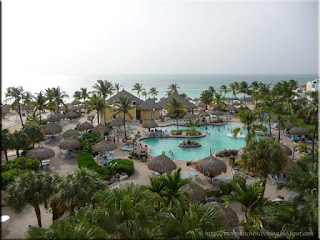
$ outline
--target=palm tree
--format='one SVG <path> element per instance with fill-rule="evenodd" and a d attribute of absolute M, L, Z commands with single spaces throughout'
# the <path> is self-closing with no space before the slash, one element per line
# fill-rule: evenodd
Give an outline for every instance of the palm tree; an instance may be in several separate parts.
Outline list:
<path fill-rule="evenodd" d="M 157 91 L 155 87 L 153 87 L 151 88 L 150 89 L 149 93 L 152 97 L 153 95 L 154 100 L 157 95 L 158 95 L 159 91 Z"/>
<path fill-rule="evenodd" d="M 19 151 L 20 149 L 24 149 L 28 147 L 29 147 L 30 140 L 28 136 L 25 132 L 21 131 L 14 130 L 16 131 L 13 133 L 13 137 L 12 148 L 16 150 L 16 154 L 18 158 L 20 156 Z"/>
<path fill-rule="evenodd" d="M 235 82 L 231 83 L 229 85 L 230 88 L 229 88 L 232 93 L 233 98 L 236 96 L 237 92 L 237 87 Z M 232 102 L 233 104 L 233 99 Z"/>
<path fill-rule="evenodd" d="M 115 111 L 115 115 L 122 113 L 123 113 L 124 119 L 125 138 L 126 139 L 127 137 L 126 132 L 126 128 L 125 123 L 126 115 L 127 113 L 132 120 L 133 118 L 129 112 L 129 110 L 135 108 L 132 106 L 132 102 L 130 98 L 123 96 L 121 96 L 114 104 L 116 108 Z"/>
<path fill-rule="evenodd" d="M 217 93 L 216 92 L 213 98 L 213 103 L 211 104 L 217 104 L 218 108 L 218 112 L 217 117 L 218 121 L 220 118 L 220 112 L 222 107 L 226 106 L 225 102 L 226 98 L 221 95 L 223 94 Z"/>
<path fill-rule="evenodd" d="M 184 113 L 187 108 L 179 101 L 177 99 L 173 98 L 168 104 L 168 105 L 164 107 L 167 109 L 169 114 L 175 114 L 176 118 L 177 129 L 178 131 L 178 118 L 179 114 Z"/>
<path fill-rule="evenodd" d="M 185 191 L 180 188 L 188 183 L 192 183 L 190 179 L 182 179 L 180 173 L 182 168 L 178 168 L 172 175 L 170 174 L 162 175 L 160 178 L 164 185 L 164 190 L 163 195 L 167 202 L 173 205 L 176 205 L 184 202 L 184 200 L 183 196 L 187 196 Z"/>
<path fill-rule="evenodd" d="M 41 126 L 41 112 L 47 108 L 47 100 L 46 98 L 41 91 L 37 94 L 36 95 L 34 103 L 36 110 L 40 111 L 39 112 L 40 124 Z"/>
<path fill-rule="evenodd" d="M 24 127 L 24 124 L 22 119 L 21 106 L 21 101 L 23 100 L 24 92 L 23 88 L 21 87 L 10 87 L 6 89 L 8 90 L 7 91 L 5 95 L 6 98 L 5 102 L 9 101 L 13 101 L 12 105 L 12 109 L 15 109 L 13 108 L 18 107 L 18 111 L 20 118 L 20 122 L 21 120 L 22 127 Z"/>
<path fill-rule="evenodd" d="M 92 92 L 88 92 L 87 88 L 80 88 L 81 95 L 81 99 L 82 99 L 85 106 L 86 108 L 86 99 L 89 98 L 89 94 Z"/>
<path fill-rule="evenodd" d="M 222 85 L 221 84 L 220 89 L 221 94 L 223 92 L 225 97 L 226 94 L 227 93 L 231 90 L 229 89 L 228 89 L 226 85 Z"/>
<path fill-rule="evenodd" d="M 114 86 L 114 88 L 117 92 L 118 94 L 120 90 L 121 89 L 119 88 L 124 86 L 119 84 L 120 83 L 115 83 Z"/>
<path fill-rule="evenodd" d="M 97 80 L 98 83 L 93 86 L 94 90 L 95 88 L 96 90 L 95 92 L 102 96 L 102 98 L 105 105 L 106 103 L 106 99 L 108 95 L 112 95 L 114 89 L 112 83 L 106 80 L 105 81 L 101 80 Z M 103 112 L 104 116 L 104 124 L 106 124 L 106 112 L 104 108 Z"/>
<path fill-rule="evenodd" d="M 103 99 L 96 94 L 95 93 L 90 97 L 89 102 L 87 108 L 87 113 L 89 113 L 95 110 L 96 112 L 97 110 L 97 121 L 99 125 L 100 123 L 100 115 L 105 109 L 106 104 Z"/>
<path fill-rule="evenodd" d="M 200 101 L 206 105 L 206 111 L 208 106 L 209 105 L 211 104 L 213 100 L 213 96 L 211 92 L 212 91 L 206 90 L 205 90 L 201 93 L 200 97 Z"/>
<path fill-rule="evenodd" d="M 215 86 L 209 86 L 208 89 L 210 92 L 212 96 L 216 93 L 216 91 L 214 87 Z"/>
<path fill-rule="evenodd" d="M 81 99 L 81 92 L 79 91 L 75 91 L 73 95 L 74 99 L 79 100 Z"/>
<path fill-rule="evenodd" d="M 280 142 L 280 137 L 281 129 L 285 128 L 284 127 L 284 123 L 282 119 L 282 115 L 283 116 L 289 113 L 288 109 L 286 107 L 283 103 L 279 102 L 276 102 L 273 107 L 272 110 L 272 111 L 276 116 L 278 123 L 278 132 L 279 130 L 278 137 L 278 142 Z"/>
<path fill-rule="evenodd" d="M 173 83 L 175 84 L 170 84 L 168 88 L 169 91 L 171 92 L 176 91 L 180 88 L 177 83 Z"/>
<path fill-rule="evenodd" d="M 137 91 L 137 93 L 140 100 L 140 91 L 141 93 L 144 89 L 145 90 L 142 86 L 142 84 L 136 83 L 135 83 L 132 90 L 135 91 Z"/>
<path fill-rule="evenodd" d="M 245 168 L 250 171 L 257 173 L 261 172 L 262 175 L 265 179 L 263 183 L 263 187 L 265 188 L 266 180 L 269 174 L 276 172 L 281 172 L 284 167 L 285 167 L 287 162 L 287 158 L 282 150 L 282 146 L 278 143 L 272 138 L 263 138 L 256 141 L 250 141 L 246 147 L 245 146 L 244 151 L 241 157 L 241 163 L 240 161 L 241 166 Z"/>
<path fill-rule="evenodd" d="M 24 131 L 28 136 L 32 143 L 33 148 L 36 141 L 43 140 L 43 132 L 42 132 L 40 127 L 37 123 L 33 122 L 29 122 L 31 123 L 26 124 L 24 130 Z"/>
<path fill-rule="evenodd" d="M 34 98 L 34 97 L 31 92 L 27 91 L 26 90 L 23 94 L 22 101 L 23 99 L 23 104 L 27 106 L 30 105 L 32 105 Z"/>
<path fill-rule="evenodd" d="M 216 206 L 210 206 L 207 208 L 199 203 L 193 203 L 185 210 L 179 207 L 169 208 L 164 208 L 160 213 L 160 217 L 161 231 L 164 239 L 205 239 L 210 238 L 204 233 L 216 233 L 225 230 L 223 223 L 224 219 L 219 210 Z"/>
<path fill-rule="evenodd" d="M 252 110 L 248 109 L 243 109 L 236 114 L 234 115 L 240 119 L 240 121 L 243 125 L 242 129 L 243 129 L 247 130 L 248 134 L 246 138 L 247 144 L 255 137 L 255 131 L 258 130 L 267 131 L 267 128 L 262 125 L 258 124 L 255 124 L 255 123 L 259 118 L 259 117 L 258 113 L 254 113 Z M 234 137 L 238 136 L 237 135 L 241 130 L 241 128 L 237 128 L 233 130 Z"/>
<path fill-rule="evenodd" d="M 3 129 L 2 131 L 1 129 L 1 151 L 3 151 L 5 155 L 6 161 L 8 161 L 8 158 L 7 151 L 13 148 L 13 136 L 7 129 Z"/>
<path fill-rule="evenodd" d="M 141 95 L 145 97 L 145 101 L 148 95 L 147 91 L 143 91 Z"/>
<path fill-rule="evenodd" d="M 199 120 L 201 119 L 191 120 L 193 119 L 188 119 L 188 120 L 185 124 L 185 126 L 192 129 L 193 130 L 194 130 L 198 127 L 202 125 L 201 121 Z"/>
<path fill-rule="evenodd" d="M 27 204 L 29 204 L 34 208 L 37 218 L 39 227 L 42 227 L 41 218 L 40 205 L 46 203 L 50 195 L 50 189 L 47 187 L 51 185 L 51 176 L 45 173 L 40 172 L 36 173 L 35 172 L 27 171 L 21 175 L 16 179 L 14 183 L 8 186 L 7 191 L 8 195 L 6 200 L 9 207 L 13 208 L 16 212 L 20 212 L 24 209 Z"/>
<path fill-rule="evenodd" d="M 67 107 L 65 103 L 64 104 L 64 99 L 67 98 L 69 98 L 69 96 L 64 90 L 63 92 L 59 86 L 56 88 L 52 88 L 54 99 L 56 110 L 56 111 L 58 115 L 58 120 L 59 118 L 59 112 L 60 114 L 59 106 L 62 104 L 66 109 Z"/>
<path fill-rule="evenodd" d="M 245 105 L 246 107 L 246 100 L 245 97 L 247 96 L 245 95 L 249 93 L 250 87 L 247 82 L 243 81 L 242 81 L 239 86 L 240 90 L 239 88 L 239 92 L 244 94 L 244 99 Z"/>
<path fill-rule="evenodd" d="M 271 95 L 266 95 L 263 100 L 261 104 L 260 103 L 260 107 L 263 113 L 268 113 L 268 119 L 269 131 L 270 137 L 272 137 L 271 122 L 271 118 L 273 111 L 273 109 L 275 102 L 272 97 Z"/>

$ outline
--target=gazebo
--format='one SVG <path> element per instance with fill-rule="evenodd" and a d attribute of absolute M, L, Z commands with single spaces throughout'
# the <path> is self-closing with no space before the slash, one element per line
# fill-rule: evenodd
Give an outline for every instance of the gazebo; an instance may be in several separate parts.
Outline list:
<path fill-rule="evenodd" d="M 196 169 L 202 173 L 209 176 L 211 179 L 216 176 L 220 175 L 222 172 L 226 173 L 227 169 L 227 167 L 225 163 L 221 160 L 211 155 L 209 155 L 209 156 L 201 160 L 196 163 Z"/>
<path fill-rule="evenodd" d="M 148 128 L 149 133 L 150 131 L 150 129 L 153 128 L 159 127 L 157 123 L 153 120 L 146 120 L 142 125 L 143 128 Z"/>
<path fill-rule="evenodd" d="M 167 172 L 171 173 L 172 171 L 176 169 L 177 166 L 176 165 L 173 160 L 166 156 L 166 155 L 163 154 L 156 157 L 152 158 L 153 159 L 149 162 L 148 167 L 151 170 L 161 173 L 161 174 Z"/>
<path fill-rule="evenodd" d="M 181 188 L 188 193 L 190 200 L 194 201 L 205 202 L 206 198 L 206 193 L 203 188 L 199 185 L 195 183 L 188 183 Z"/>

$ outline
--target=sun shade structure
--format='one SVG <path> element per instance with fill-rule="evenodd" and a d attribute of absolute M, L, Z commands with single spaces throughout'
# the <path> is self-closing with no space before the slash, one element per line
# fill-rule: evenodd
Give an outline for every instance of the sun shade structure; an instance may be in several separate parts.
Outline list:
<path fill-rule="evenodd" d="M 294 127 L 295 127 L 297 126 L 293 123 L 289 121 L 288 121 L 284 122 L 284 124 L 286 129 L 290 129 Z"/>
<path fill-rule="evenodd" d="M 168 97 L 162 100 L 160 100 L 159 105 L 161 105 L 163 107 L 167 106 L 170 101 L 174 98 L 189 109 L 191 109 L 196 108 L 195 104 L 192 103 L 186 99 L 180 96 L 177 90 L 173 91 L 171 95 Z"/>
<path fill-rule="evenodd" d="M 80 135 L 80 133 L 75 130 L 71 129 L 68 130 L 62 134 L 62 137 L 65 139 L 71 137 L 76 137 Z"/>
<path fill-rule="evenodd" d="M 289 133 L 293 135 L 297 135 L 299 136 L 306 135 L 306 136 L 310 134 L 310 131 L 303 127 L 299 126 L 295 127 L 294 127 L 289 130 Z"/>
<path fill-rule="evenodd" d="M 72 111 L 68 112 L 65 114 L 66 119 L 67 118 L 78 118 L 79 116 L 76 112 Z"/>
<path fill-rule="evenodd" d="M 42 160 L 51 158 L 55 156 L 55 152 L 51 149 L 50 148 L 40 147 L 40 146 L 31 150 L 26 153 L 26 157 L 33 157 L 39 159 L 37 160 Z"/>
<path fill-rule="evenodd" d="M 157 123 L 153 120 L 149 120 L 145 121 L 142 125 L 143 128 L 149 128 L 147 129 L 159 127 Z"/>
<path fill-rule="evenodd" d="M 93 150 L 97 152 L 103 152 L 112 151 L 116 149 L 117 147 L 117 145 L 111 142 L 104 140 L 99 142 L 93 146 Z"/>
<path fill-rule="evenodd" d="M 120 97 L 124 96 L 128 98 L 133 102 L 135 102 L 137 106 L 140 106 L 143 102 L 144 101 L 140 99 L 128 92 L 123 89 L 123 90 L 113 96 L 107 100 L 107 104 L 111 105 L 115 102 L 120 99 Z"/>
<path fill-rule="evenodd" d="M 87 122 L 83 122 L 85 123 L 80 124 L 78 129 L 82 132 L 82 131 L 86 131 L 90 129 L 93 129 L 94 127 L 91 123 Z"/>
<path fill-rule="evenodd" d="M 148 98 L 150 99 L 148 99 L 140 105 L 140 110 L 144 111 L 148 111 L 159 110 L 163 109 L 163 107 L 157 103 L 156 103 L 154 99 Z"/>
<path fill-rule="evenodd" d="M 281 144 L 281 147 L 284 153 L 288 156 L 292 155 L 292 151 L 288 146 Z"/>
<path fill-rule="evenodd" d="M 232 105 L 228 105 L 226 108 L 227 111 L 237 111 L 237 108 L 236 107 Z"/>
<path fill-rule="evenodd" d="M 279 119 L 276 117 L 275 117 L 270 120 L 270 121 L 274 123 L 279 123 Z M 282 122 L 286 121 L 286 119 L 282 117 L 281 116 L 280 121 L 284 121 Z"/>
<path fill-rule="evenodd" d="M 46 130 L 44 130 L 46 135 L 53 135 L 57 134 L 61 132 L 61 127 L 55 126 L 51 125 L 53 126 L 49 126 L 44 129 Z"/>
<path fill-rule="evenodd" d="M 124 125 L 124 118 L 120 117 L 117 117 L 113 119 L 110 125 L 112 127 L 119 127 Z"/>
<path fill-rule="evenodd" d="M 201 117 L 205 117 L 210 116 L 210 113 L 206 112 L 207 111 L 203 111 L 201 112 L 200 112 L 198 116 Z"/>
<path fill-rule="evenodd" d="M 221 160 L 217 158 L 210 155 L 210 156 L 207 157 L 203 159 L 196 163 L 196 169 L 202 173 L 204 174 L 208 174 L 210 177 L 214 177 L 219 175 L 223 172 L 226 173 L 227 169 L 227 167 L 225 163 Z"/>
<path fill-rule="evenodd" d="M 189 193 L 189 196 L 190 200 L 195 201 L 204 202 L 206 199 L 206 193 L 203 188 L 199 185 L 195 183 L 188 183 L 182 187 L 183 190 Z"/>
<path fill-rule="evenodd" d="M 176 169 L 176 165 L 173 160 L 166 156 L 166 155 L 163 154 L 153 158 L 148 165 L 148 168 L 151 170 L 161 173 L 169 172 L 169 173 Z"/>
<path fill-rule="evenodd" d="M 201 102 L 196 106 L 199 107 L 207 107 L 207 105 L 202 102 Z"/>
<path fill-rule="evenodd" d="M 220 212 L 224 217 L 224 225 L 229 226 L 227 227 L 233 228 L 238 227 L 239 224 L 239 220 L 237 215 L 235 211 L 230 207 L 225 208 L 222 203 L 216 202 L 212 202 L 210 203 L 206 203 L 204 206 L 208 208 L 208 207 L 212 206 L 216 206 L 219 210 Z"/>
<path fill-rule="evenodd" d="M 55 127 L 61 129 L 61 126 L 60 125 L 56 123 L 50 122 L 51 123 L 47 123 L 44 127 L 45 129 L 49 127 Z"/>
<path fill-rule="evenodd" d="M 98 133 L 104 133 L 108 132 L 108 128 L 107 126 L 102 124 L 99 124 L 93 128 L 93 132 Z"/>
<path fill-rule="evenodd" d="M 195 114 L 189 113 L 182 118 L 187 119 L 196 119 L 197 117 Z"/>
<path fill-rule="evenodd" d="M 73 100 L 72 103 L 74 105 L 78 105 L 82 103 L 81 101 L 77 100 Z"/>
<path fill-rule="evenodd" d="M 59 148 L 65 150 L 75 149 L 80 148 L 80 143 L 77 139 L 69 138 L 68 138 L 63 141 L 63 142 L 59 144 Z"/>

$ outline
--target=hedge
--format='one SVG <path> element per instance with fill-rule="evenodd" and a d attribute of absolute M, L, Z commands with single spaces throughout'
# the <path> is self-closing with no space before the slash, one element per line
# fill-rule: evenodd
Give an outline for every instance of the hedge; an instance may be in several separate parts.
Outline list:
<path fill-rule="evenodd" d="M 115 173 L 119 173 L 126 172 L 130 177 L 133 174 L 134 170 L 134 164 L 132 160 L 126 159 L 117 159 L 112 161 L 107 165 L 113 170 L 111 171 Z"/>

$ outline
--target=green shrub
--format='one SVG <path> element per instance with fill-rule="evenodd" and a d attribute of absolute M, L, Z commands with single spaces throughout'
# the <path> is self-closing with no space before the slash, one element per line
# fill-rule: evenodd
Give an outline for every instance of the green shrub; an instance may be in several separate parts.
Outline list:
<path fill-rule="evenodd" d="M 81 138 L 77 139 L 80 141 L 80 148 L 85 151 L 91 154 L 95 154 L 94 153 L 92 150 L 92 146 L 99 142 L 101 139 L 100 140 L 100 135 L 93 132 L 89 133 L 84 133 Z"/>
<path fill-rule="evenodd" d="M 194 129 L 187 129 L 183 130 L 171 130 L 171 134 L 174 135 L 182 135 L 183 132 L 186 132 L 186 136 L 197 136 L 202 134 L 202 132 Z"/>
<path fill-rule="evenodd" d="M 17 158 L 15 160 L 9 161 L 3 164 L 2 167 L 1 171 L 4 172 L 9 171 L 13 169 L 28 170 L 38 171 L 40 169 L 39 164 L 39 160 L 35 159 L 37 158 L 32 158 L 21 157 Z"/>
<path fill-rule="evenodd" d="M 23 170 L 16 168 L 14 168 L 2 173 L 1 176 L 1 187 L 4 191 L 9 184 L 14 182 L 14 180 L 22 174 L 30 170 Z"/>
<path fill-rule="evenodd" d="M 108 165 L 108 169 L 109 167 L 112 172 L 113 173 L 120 173 L 125 172 L 130 176 L 133 174 L 134 170 L 134 164 L 132 160 L 126 159 L 118 159 L 111 161 Z"/>

